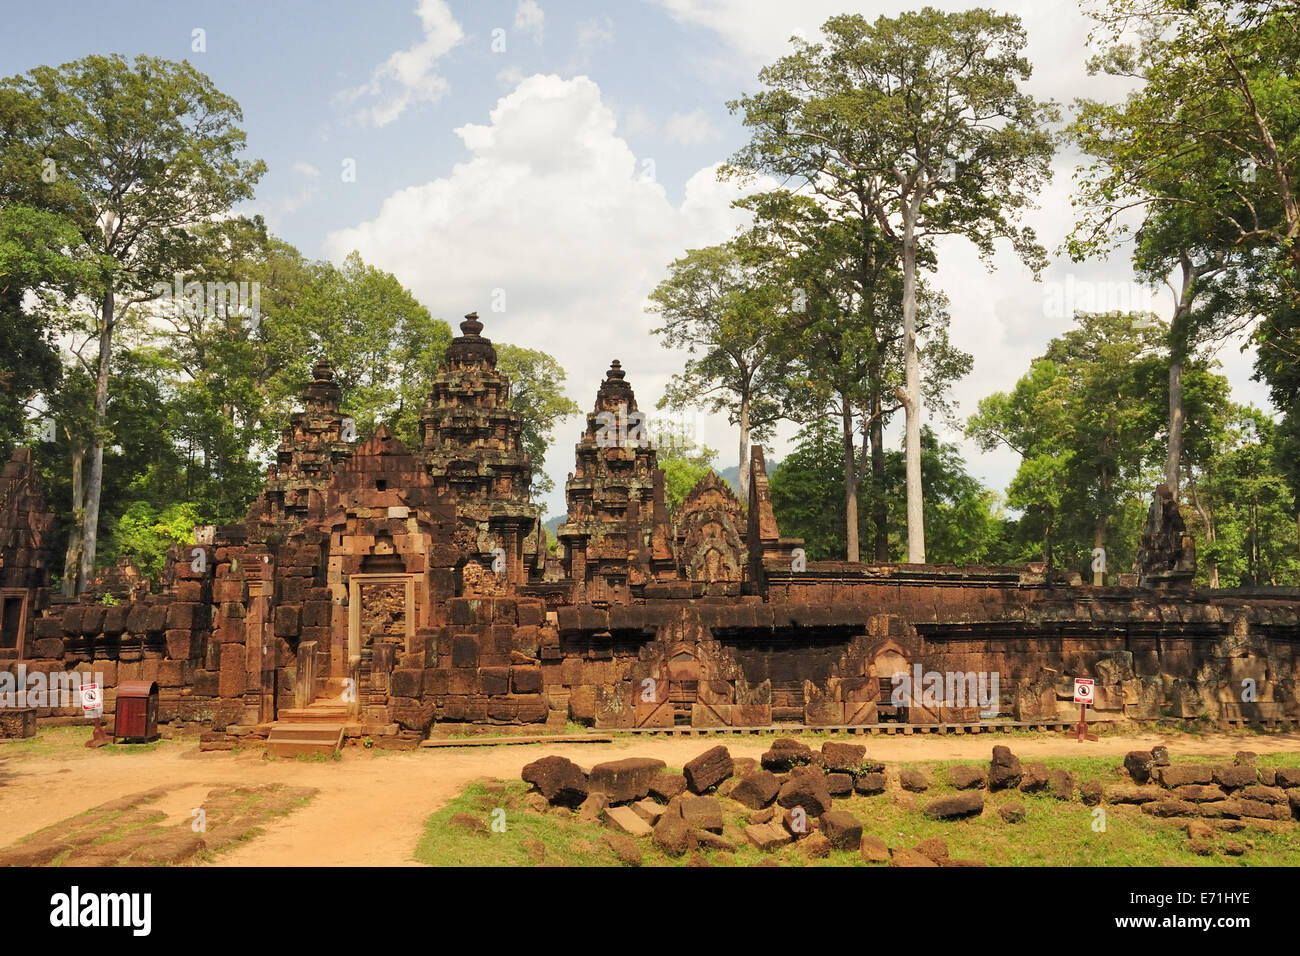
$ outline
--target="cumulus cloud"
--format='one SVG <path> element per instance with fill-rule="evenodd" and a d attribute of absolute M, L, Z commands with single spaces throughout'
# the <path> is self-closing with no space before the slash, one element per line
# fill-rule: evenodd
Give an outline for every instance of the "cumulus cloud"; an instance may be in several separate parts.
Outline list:
<path fill-rule="evenodd" d="M 645 176 L 645 167 L 616 130 L 616 116 L 591 78 L 534 75 L 499 100 L 484 124 L 467 124 L 456 130 L 469 155 L 445 176 L 393 193 L 372 220 L 329 235 L 325 250 L 336 260 L 356 248 L 366 261 L 395 273 L 435 314 L 451 320 L 478 309 L 489 337 L 551 352 L 569 372 L 568 393 L 586 409 L 612 358 L 622 359 L 641 405 L 652 409 L 672 374 L 681 369 L 683 355 L 661 349 L 651 331 L 659 317 L 645 313 L 646 296 L 664 276 L 667 265 L 689 248 L 725 241 L 743 222 L 742 213 L 729 207 L 739 194 L 736 185 L 717 182 L 715 166 L 703 168 L 687 179 L 681 203 L 671 202 L 663 186 Z M 569 467 L 568 452 L 577 422 L 560 427 L 550 469 L 561 485 Z M 708 424 L 704 438 L 714 447 L 731 448 L 735 439 L 725 422 Z"/>
<path fill-rule="evenodd" d="M 368 82 L 339 94 L 338 101 L 347 107 L 362 99 L 374 100 L 372 104 L 360 110 L 356 117 L 359 121 L 380 127 L 393 123 L 410 106 L 423 102 L 436 102 L 446 95 L 450 88 L 446 79 L 436 71 L 437 63 L 464 39 L 464 31 L 452 15 L 445 0 L 420 0 L 416 11 L 421 23 L 423 40 L 408 49 L 395 52 L 373 71 Z"/>
<path fill-rule="evenodd" d="M 517 5 L 513 23 L 514 29 L 531 37 L 535 43 L 540 45 L 544 39 L 545 14 L 540 5 L 534 0 L 520 0 Z"/>

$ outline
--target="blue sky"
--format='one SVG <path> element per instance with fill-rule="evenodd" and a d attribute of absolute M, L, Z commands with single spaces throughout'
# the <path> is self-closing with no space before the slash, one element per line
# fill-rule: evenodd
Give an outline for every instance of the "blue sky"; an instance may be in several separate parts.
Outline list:
<path fill-rule="evenodd" d="M 568 371 L 568 393 L 586 409 L 611 358 L 621 358 L 642 407 L 652 408 L 683 356 L 660 348 L 643 304 L 669 262 L 688 248 L 724 241 L 743 221 L 729 206 L 737 187 L 718 183 L 713 169 L 745 141 L 744 129 L 724 103 L 754 88 L 758 68 L 787 51 L 791 33 L 812 37 L 827 16 L 846 11 L 889 16 L 915 4 L 821 0 L 668 0 L 608 3 L 543 0 L 332 2 L 267 2 L 67 3 L 10 5 L 0 42 L 0 75 L 101 52 L 188 59 L 242 105 L 250 155 L 264 159 L 270 168 L 245 211 L 263 213 L 273 231 L 310 256 L 340 261 L 353 248 L 368 262 L 394 272 L 435 315 L 454 323 L 464 312 L 479 310 L 492 338 L 551 352 Z M 965 415 L 989 392 L 1009 388 L 1049 339 L 1071 325 L 1051 302 L 1084 289 L 1099 297 L 1126 297 L 1131 276 L 1125 255 L 1079 265 L 1057 256 L 1039 283 L 1004 249 L 990 272 L 961 239 L 943 242 L 935 282 L 952 299 L 952 340 L 975 356 L 975 371 L 953 391 Z M 1087 22 L 1073 2 L 1017 2 L 991 5 L 1023 17 L 1030 39 L 1033 93 L 1067 102 L 1076 96 L 1114 97 L 1121 90 L 1085 73 Z M 1055 180 L 1030 218 L 1045 245 L 1055 249 L 1069 227 L 1071 154 L 1061 155 Z M 562 490 L 580 423 L 562 422 L 547 464 L 558 490 L 543 503 L 549 515 L 563 510 Z M 1263 390 L 1250 380 L 1250 356 L 1231 344 L 1219 352 L 1237 399 L 1267 407 Z M 1017 467 L 1014 456 L 961 444 L 974 474 L 1003 489 Z M 699 438 L 720 451 L 719 466 L 735 464 L 735 433 L 724 420 L 700 416 L 693 422 Z M 1147 301 L 1162 315 L 1170 312 L 1167 292 Z M 794 428 L 778 431 L 778 458 Z"/>

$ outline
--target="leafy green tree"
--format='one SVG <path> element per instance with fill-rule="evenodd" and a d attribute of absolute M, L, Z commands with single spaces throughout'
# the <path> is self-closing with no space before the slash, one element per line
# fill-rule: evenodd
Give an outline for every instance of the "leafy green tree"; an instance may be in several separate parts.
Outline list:
<path fill-rule="evenodd" d="M 170 545 L 192 543 L 194 526 L 205 523 L 198 506 L 191 502 L 174 503 L 160 510 L 146 501 L 136 501 L 131 503 L 119 517 L 106 523 L 110 529 L 108 557 L 125 556 L 130 558 L 136 566 L 155 586 L 161 581 Z"/>
<path fill-rule="evenodd" d="M 889 249 L 873 222 L 838 222 L 820 201 L 781 190 L 748 197 L 737 204 L 751 210 L 755 218 L 748 242 L 760 248 L 774 282 L 786 286 L 789 306 L 774 317 L 776 347 L 787 378 L 782 392 L 788 418 L 806 422 L 825 417 L 837 420 L 842 446 L 844 505 L 848 560 L 859 558 L 858 494 L 868 471 L 853 448 L 860 432 L 864 459 L 871 463 L 868 490 L 876 561 L 889 561 L 889 511 L 885 498 L 884 426 L 902 406 L 900 396 L 904 370 L 901 300 L 902 283 Z M 946 392 L 952 382 L 970 372 L 971 356 L 952 347 L 947 336 L 947 299 L 922 284 L 918 328 L 925 365 L 924 396 L 933 407 L 947 410 Z"/>
<path fill-rule="evenodd" d="M 1283 0 L 1104 0 L 1085 7 L 1099 27 L 1093 33 L 1103 50 L 1094 63 L 1106 72 L 1139 81 L 1139 86 L 1121 105 L 1082 103 L 1077 123 L 1086 149 L 1102 161 L 1084 170 L 1080 199 L 1086 215 L 1073 240 L 1079 248 L 1111 245 L 1126 235 L 1131 210 L 1152 206 L 1185 206 L 1203 218 L 1228 246 L 1265 246 L 1289 260 L 1291 274 L 1300 266 L 1300 200 L 1295 191 L 1300 154 L 1300 117 L 1294 107 L 1300 95 L 1300 24 L 1294 4 Z"/>
<path fill-rule="evenodd" d="M 94 571 L 104 477 L 105 448 L 114 440 L 107 428 L 114 335 L 123 312 L 156 296 L 153 286 L 189 266 L 196 247 L 188 232 L 193 225 L 225 214 L 235 202 L 249 198 L 265 166 L 239 158 L 244 145 L 239 106 L 190 65 L 141 56 L 131 64 L 117 56 L 89 56 L 56 69 L 45 65 L 0 83 L 6 97 L 22 98 L 38 117 L 37 127 L 2 131 L 0 154 L 41 155 L 67 192 L 59 207 L 75 225 L 80 241 L 69 256 L 96 265 L 95 281 L 83 290 L 95 309 L 87 326 L 98 346 L 94 399 L 76 590 L 81 590 Z"/>
<path fill-rule="evenodd" d="M 659 435 L 656 444 L 658 465 L 665 473 L 665 499 L 670 520 L 674 520 L 678 510 L 688 494 L 715 466 L 718 455 L 718 451 L 698 444 L 687 435 Z"/>
<path fill-rule="evenodd" d="M 749 444 L 751 437 L 761 442 L 769 440 L 772 426 L 784 416 L 780 402 L 785 376 L 784 363 L 780 360 L 772 320 L 783 302 L 782 290 L 768 280 L 760 251 L 742 240 L 689 251 L 669 266 L 669 274 L 651 294 L 647 311 L 663 315 L 663 325 L 652 330 L 666 347 L 685 348 L 689 355 L 682 373 L 674 376 L 658 408 L 698 406 L 714 413 L 724 413 L 739 430 L 740 498 L 747 501 Z"/>
<path fill-rule="evenodd" d="M 1161 361 L 1156 353 L 1165 330 L 1145 324 L 1141 316 L 1082 313 L 1076 316 L 1077 327 L 1052 341 L 1010 393 L 998 393 L 983 399 L 968 424 L 968 433 L 987 451 L 1003 444 L 1021 455 L 1021 464 L 1007 492 L 1007 505 L 1026 512 L 1026 517 L 1038 531 L 1044 560 L 1051 565 L 1083 563 L 1081 556 L 1096 547 L 1114 549 L 1113 533 L 1125 499 L 1148 492 L 1154 467 L 1161 456 Z"/>
<path fill-rule="evenodd" d="M 838 560 L 846 553 L 844 515 L 841 505 L 842 447 L 830 422 L 822 421 L 804 428 L 797 437 L 794 450 L 771 474 L 770 493 L 777 519 L 784 536 L 804 538 L 807 555 L 812 560 Z M 994 492 L 969 475 L 957 446 L 941 442 L 929 428 L 923 430 L 927 522 L 933 545 L 932 558 L 936 563 L 969 564 L 1000 560 L 1008 548 L 1003 541 L 1006 530 Z M 906 505 L 904 452 L 887 451 L 886 499 L 892 512 L 903 513 Z M 906 553 L 906 534 L 895 534 L 891 539 L 888 560 L 900 560 Z"/>
<path fill-rule="evenodd" d="M 1211 586 L 1295 585 L 1300 577 L 1294 493 L 1288 486 L 1279 460 L 1278 427 L 1258 409 L 1233 405 L 1212 439 L 1211 452 L 1188 483 L 1192 505 L 1189 526 L 1198 543 L 1198 580 Z"/>
<path fill-rule="evenodd" d="M 1024 261 L 1037 270 L 1046 259 L 1031 230 L 1014 224 L 1048 179 L 1054 147 L 1046 125 L 1057 117 L 1053 106 L 1037 102 L 1016 85 L 1030 76 L 1029 62 L 1019 54 L 1027 40 L 1018 18 L 978 9 L 951 14 L 928 8 L 869 23 L 861 16 L 834 16 L 823 25 L 824 43 L 796 42 L 795 51 L 759 73 L 766 89 L 729 105 L 742 112 L 753 139 L 730 162 L 733 169 L 768 173 L 803 184 L 843 223 L 873 221 L 901 261 L 904 385 L 901 394 L 906 420 L 909 561 L 926 561 L 923 518 L 920 357 L 917 341 L 918 269 L 939 236 L 953 234 L 969 237 L 984 257 L 991 257 L 996 239 L 1007 238 Z"/>

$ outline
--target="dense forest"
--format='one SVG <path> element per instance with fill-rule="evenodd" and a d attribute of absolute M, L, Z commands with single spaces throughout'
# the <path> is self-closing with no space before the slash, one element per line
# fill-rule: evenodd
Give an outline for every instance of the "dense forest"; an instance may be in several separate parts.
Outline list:
<path fill-rule="evenodd" d="M 782 534 L 805 538 L 809 558 L 944 563 L 1045 563 L 1085 574 L 1102 548 L 1111 574 L 1130 570 L 1155 484 L 1173 488 L 1198 549 L 1200 585 L 1300 584 L 1300 421 L 1292 412 L 1300 385 L 1300 112 L 1300 21 L 1293 6 L 1273 0 L 1112 0 L 1085 6 L 1095 22 L 1093 72 L 1130 79 L 1133 91 L 1118 101 L 1041 102 L 1026 92 L 1028 39 L 1019 18 L 978 9 L 950 14 L 929 8 L 892 17 L 837 16 L 760 72 L 757 89 L 728 103 L 750 138 L 719 171 L 724 179 L 783 184 L 738 200 L 748 224 L 722 244 L 683 251 L 648 297 L 660 342 L 686 357 L 658 405 L 725 416 L 736 431 L 738 461 L 787 422 L 798 434 L 770 478 Z M 453 332 L 392 275 L 351 254 L 341 263 L 311 260 L 239 209 L 267 170 L 246 155 L 240 106 L 187 61 L 92 56 L 0 80 L 0 451 L 31 444 L 58 524 L 62 590 L 78 594 L 99 569 L 125 554 L 156 580 L 167 548 L 199 526 L 240 520 L 259 490 L 282 428 L 318 357 L 328 356 L 360 438 L 381 421 L 414 444 L 419 411 Z M 1006 387 L 960 418 L 949 394 L 974 363 L 948 336 L 963 311 L 938 290 L 940 239 L 959 236 L 987 259 L 1003 246 L 1038 273 L 1053 254 L 1024 223 L 1063 149 L 1081 157 L 1074 179 L 1076 223 L 1061 251 L 1075 261 L 1108 258 L 1118 278 L 1169 291 L 1167 314 L 1084 310 L 1024 369 L 1006 369 Z M 566 371 L 547 353 L 496 343 L 534 464 L 534 497 L 551 491 L 555 425 L 584 409 L 565 393 Z M 1237 404 L 1213 355 L 1233 336 L 1254 344 L 1257 374 L 1280 413 Z M 719 459 L 719 452 L 680 440 L 661 447 L 670 507 Z M 1019 467 L 1006 490 L 982 486 L 954 443 L 958 436 L 1016 455 Z M 891 424 L 904 435 L 900 448 L 885 439 Z"/>

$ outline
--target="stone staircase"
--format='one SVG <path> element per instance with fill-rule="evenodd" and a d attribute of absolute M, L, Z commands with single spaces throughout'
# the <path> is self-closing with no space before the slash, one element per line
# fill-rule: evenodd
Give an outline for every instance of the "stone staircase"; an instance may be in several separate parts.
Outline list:
<path fill-rule="evenodd" d="M 341 687 L 325 687 L 325 695 L 303 708 L 282 708 L 276 721 L 271 726 L 266 746 L 268 754 L 279 757 L 319 754 L 334 755 L 341 746 L 345 730 L 350 720 L 350 706 L 342 700 Z"/>

